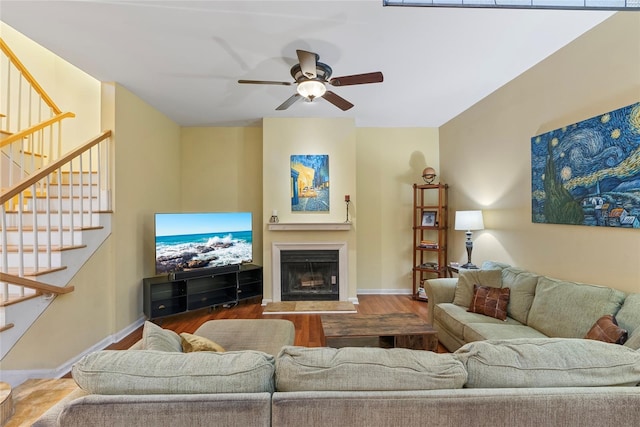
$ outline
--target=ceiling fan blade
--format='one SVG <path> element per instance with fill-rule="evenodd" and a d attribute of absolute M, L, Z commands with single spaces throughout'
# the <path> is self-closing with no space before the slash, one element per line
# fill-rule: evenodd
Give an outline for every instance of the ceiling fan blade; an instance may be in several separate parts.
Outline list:
<path fill-rule="evenodd" d="M 345 76 L 332 78 L 329 83 L 334 86 L 342 86 L 363 84 L 374 83 L 378 83 L 383 81 L 383 74 L 380 72 L 374 72 L 370 73 L 360 74 L 355 75 Z"/>
<path fill-rule="evenodd" d="M 238 83 L 245 84 L 258 84 L 279 85 L 291 85 L 294 83 L 290 82 L 272 81 L 251 80 L 238 80 Z"/>
<path fill-rule="evenodd" d="M 320 57 L 315 53 L 311 52 L 302 50 L 296 50 L 302 72 L 307 78 L 312 79 L 317 78 L 316 67 L 317 61 Z"/>
<path fill-rule="evenodd" d="M 278 110 L 285 110 L 288 108 L 302 97 L 297 93 L 296 93 L 289 98 L 279 106 L 275 109 Z"/>
<path fill-rule="evenodd" d="M 344 111 L 348 110 L 354 106 L 353 104 L 331 91 L 326 91 L 322 98 L 323 98 L 342 110 Z"/>

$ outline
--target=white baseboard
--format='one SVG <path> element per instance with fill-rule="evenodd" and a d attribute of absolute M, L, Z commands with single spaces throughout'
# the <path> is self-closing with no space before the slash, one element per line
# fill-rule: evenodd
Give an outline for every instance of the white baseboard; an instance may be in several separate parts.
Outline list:
<path fill-rule="evenodd" d="M 409 289 L 358 289 L 357 292 L 360 295 L 411 295 L 413 290 Z"/>
<path fill-rule="evenodd" d="M 101 350 L 112 344 L 121 340 L 133 332 L 138 328 L 143 325 L 146 318 L 143 315 L 132 324 L 126 327 L 120 331 L 106 337 L 81 353 L 75 356 L 58 367 L 53 369 L 21 370 L 0 370 L 0 381 L 10 384 L 13 389 L 29 379 L 55 378 L 59 378 L 67 374 L 71 369 L 73 365 L 84 356 L 93 352 Z"/>

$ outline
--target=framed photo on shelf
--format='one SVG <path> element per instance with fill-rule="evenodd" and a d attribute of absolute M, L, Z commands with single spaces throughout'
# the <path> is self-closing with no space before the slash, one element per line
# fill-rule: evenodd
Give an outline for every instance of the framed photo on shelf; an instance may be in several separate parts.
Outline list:
<path fill-rule="evenodd" d="M 427 226 L 432 227 L 436 225 L 436 221 L 437 211 L 423 211 L 422 214 L 422 218 L 421 225 L 423 226 Z"/>

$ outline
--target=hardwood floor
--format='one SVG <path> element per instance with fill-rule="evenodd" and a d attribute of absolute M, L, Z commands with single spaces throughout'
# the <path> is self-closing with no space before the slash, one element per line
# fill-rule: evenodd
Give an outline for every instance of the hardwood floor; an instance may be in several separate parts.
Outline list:
<path fill-rule="evenodd" d="M 323 334 L 319 314 L 271 315 L 262 315 L 263 308 L 258 300 L 252 303 L 243 303 L 231 308 L 218 308 L 210 312 L 206 309 L 155 320 L 153 321 L 164 328 L 173 330 L 178 333 L 185 332 L 192 333 L 201 325 L 208 320 L 221 319 L 245 319 L 278 318 L 287 319 L 293 322 L 296 330 L 295 345 L 311 347 L 318 347 L 323 345 Z M 427 302 L 414 300 L 410 295 L 360 295 L 357 307 L 358 312 L 362 314 L 414 313 L 426 321 L 429 307 Z M 122 340 L 109 346 L 108 349 L 127 349 L 142 337 L 142 326 Z M 440 344 L 438 352 L 447 352 Z"/>

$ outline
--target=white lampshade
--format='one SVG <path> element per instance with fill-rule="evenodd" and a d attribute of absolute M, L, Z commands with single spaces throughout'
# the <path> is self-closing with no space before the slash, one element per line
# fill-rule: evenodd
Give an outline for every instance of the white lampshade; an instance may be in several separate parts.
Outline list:
<path fill-rule="evenodd" d="M 469 211 L 456 211 L 455 216 L 455 230 L 464 230 L 468 231 L 473 230 L 480 230 L 484 229 L 483 216 L 481 210 L 471 210 Z"/>
<path fill-rule="evenodd" d="M 326 87 L 324 83 L 320 81 L 314 80 L 308 80 L 302 82 L 298 84 L 297 88 L 297 92 L 301 95 L 312 100 L 312 99 L 323 96 L 326 91 Z"/>

